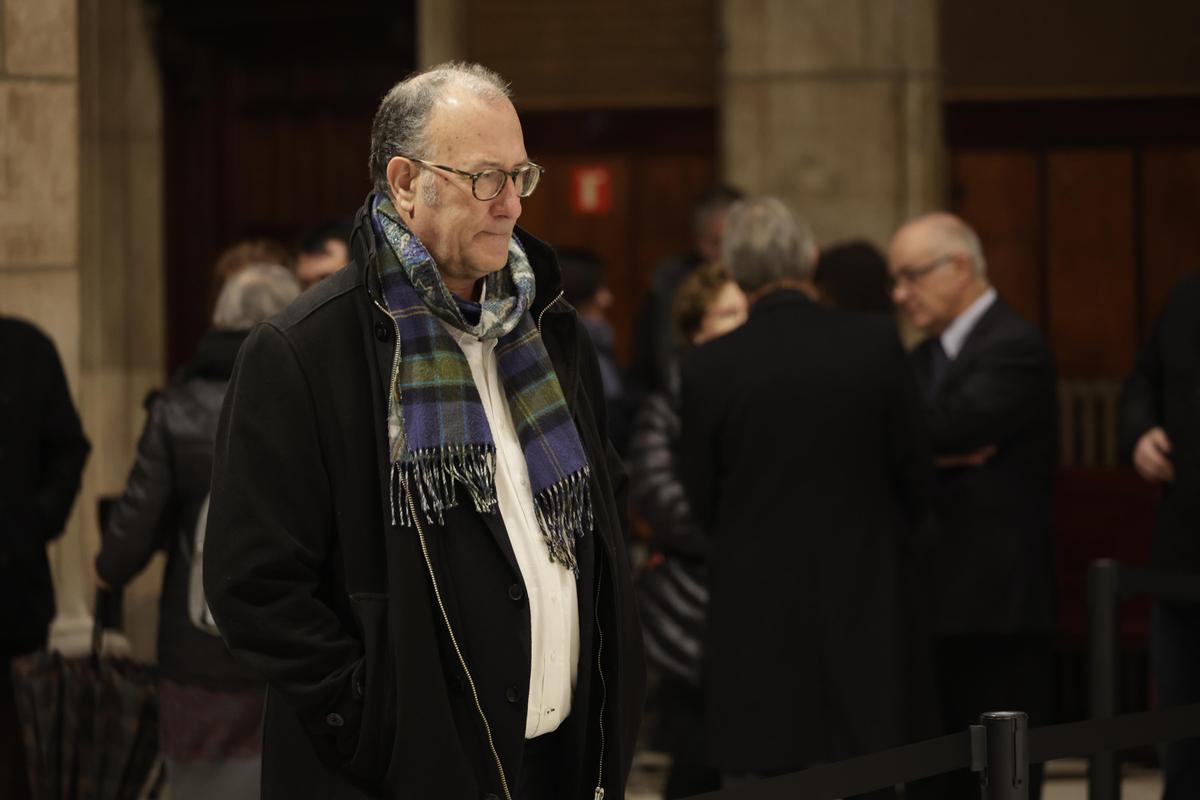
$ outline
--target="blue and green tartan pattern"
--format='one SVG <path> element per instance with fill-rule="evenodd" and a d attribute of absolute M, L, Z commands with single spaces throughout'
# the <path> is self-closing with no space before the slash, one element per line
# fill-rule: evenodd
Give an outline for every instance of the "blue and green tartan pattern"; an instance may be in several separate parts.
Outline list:
<path fill-rule="evenodd" d="M 496 338 L 497 363 L 511 417 L 525 457 L 538 522 L 552 560 L 577 573 L 574 540 L 588 532 L 593 524 L 586 455 L 545 346 L 528 310 L 535 288 L 529 261 L 515 236 L 510 243 L 508 265 L 487 278 L 486 300 L 480 305 L 461 302 L 448 291 L 429 252 L 400 221 L 388 199 L 377 198 L 373 217 L 379 245 L 379 271 L 387 306 L 399 326 L 400 369 L 389 399 L 389 451 L 392 464 L 392 513 L 401 525 L 412 526 L 409 502 L 426 521 L 443 525 L 445 510 L 457 505 L 459 486 L 468 493 L 475 509 L 483 514 L 497 512 L 495 481 L 496 457 L 495 444 L 466 356 L 438 319 L 483 339 Z M 480 321 L 473 325 L 466 319 L 477 311 Z"/>

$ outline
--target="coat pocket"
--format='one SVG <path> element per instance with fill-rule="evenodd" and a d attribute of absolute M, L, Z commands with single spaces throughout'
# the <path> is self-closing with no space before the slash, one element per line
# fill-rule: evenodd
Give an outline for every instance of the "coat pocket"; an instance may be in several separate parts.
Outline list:
<path fill-rule="evenodd" d="M 347 768 L 357 779 L 373 786 L 379 786 L 388 770 L 396 734 L 397 705 L 394 679 L 395 673 L 388 615 L 388 594 L 363 593 L 351 595 L 352 608 L 361 632 L 364 653 L 362 661 L 355 669 L 352 676 L 352 693 L 363 709 L 356 747 L 347 764 Z"/>

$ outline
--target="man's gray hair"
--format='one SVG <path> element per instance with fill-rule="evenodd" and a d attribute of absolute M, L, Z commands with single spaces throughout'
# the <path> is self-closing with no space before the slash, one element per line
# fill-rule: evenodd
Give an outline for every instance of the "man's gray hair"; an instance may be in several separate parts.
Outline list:
<path fill-rule="evenodd" d="M 279 313 L 299 295 L 301 290 L 299 282 L 290 270 L 278 264 L 255 264 L 247 267 L 231 275 L 225 282 L 217 299 L 213 315 L 213 324 L 216 329 L 228 331 L 248 330 L 258 323 Z"/>
<path fill-rule="evenodd" d="M 722 259 L 736 282 L 748 293 L 781 281 L 808 281 L 814 272 L 816 249 L 810 227 L 775 196 L 758 196 L 737 202 L 731 208 L 727 217 L 722 246 Z"/>
<path fill-rule="evenodd" d="M 414 74 L 393 86 L 381 102 L 373 121 L 370 146 L 369 169 L 375 190 L 390 197 L 391 193 L 387 178 L 387 166 L 391 158 L 398 156 L 425 158 L 429 156 L 428 124 L 435 104 L 451 89 L 463 89 L 486 101 L 497 102 L 511 98 L 510 86 L 496 72 L 476 63 L 451 61 Z"/>
<path fill-rule="evenodd" d="M 987 266 L 980 237 L 963 219 L 948 213 L 935 213 L 927 218 L 929 227 L 928 234 L 932 240 L 931 244 L 934 251 L 942 255 L 963 255 L 970 261 L 977 275 L 985 278 Z"/>

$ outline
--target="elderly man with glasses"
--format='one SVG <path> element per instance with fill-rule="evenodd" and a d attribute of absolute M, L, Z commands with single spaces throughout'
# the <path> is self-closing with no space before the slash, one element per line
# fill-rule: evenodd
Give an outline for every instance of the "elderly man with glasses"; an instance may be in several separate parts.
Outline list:
<path fill-rule="evenodd" d="M 1050 511 L 1057 445 L 1056 371 L 1042 334 L 1002 300 L 988 283 L 982 246 L 976 233 L 959 218 L 940 212 L 910 221 L 894 235 L 888 254 L 896 304 L 927 337 L 914 351 L 913 359 L 938 468 L 934 513 L 939 535 L 928 550 L 924 585 L 930 587 L 941 710 L 946 733 L 961 730 L 988 710 L 1014 709 L 1028 712 L 1033 724 L 1046 724 L 1050 710 L 1050 636 L 1056 628 Z M 965 771 L 926 783 L 910 797 L 962 798 L 978 793 L 977 776 Z M 1039 796 L 1040 772 L 1031 769 L 1031 797 Z"/>
<path fill-rule="evenodd" d="M 433 68 L 397 84 L 384 98 L 374 121 L 369 162 L 375 188 L 357 217 L 348 265 L 249 336 L 232 381 L 218 436 L 205 558 L 205 586 L 214 616 L 229 647 L 269 683 L 262 756 L 264 798 L 622 798 L 641 710 L 644 676 L 641 642 L 624 544 L 625 476 L 607 438 L 603 390 L 595 353 L 574 309 L 564 302 L 554 251 L 515 225 L 543 170 L 529 159 L 506 83 L 479 65 L 452 63 Z"/>

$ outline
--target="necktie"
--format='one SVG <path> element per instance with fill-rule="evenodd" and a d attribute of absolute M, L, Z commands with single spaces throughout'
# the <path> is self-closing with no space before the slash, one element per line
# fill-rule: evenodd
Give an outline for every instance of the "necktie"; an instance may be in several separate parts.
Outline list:
<path fill-rule="evenodd" d="M 937 393 L 944 379 L 950 360 L 941 342 L 940 337 L 933 337 L 930 349 L 930 367 L 929 382 L 926 394 L 927 399 L 932 399 Z"/>

